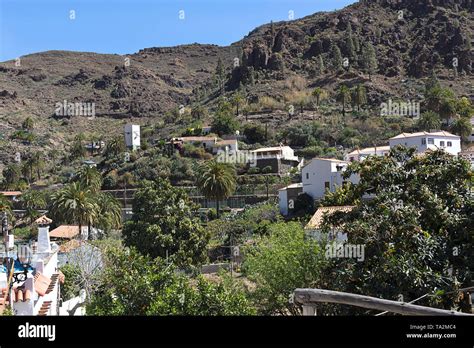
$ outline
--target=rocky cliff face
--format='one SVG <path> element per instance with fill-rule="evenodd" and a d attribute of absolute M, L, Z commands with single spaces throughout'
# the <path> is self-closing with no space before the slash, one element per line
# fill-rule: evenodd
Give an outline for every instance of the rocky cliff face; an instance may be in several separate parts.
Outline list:
<path fill-rule="evenodd" d="M 365 0 L 339 11 L 328 13 L 319 13 L 293 22 L 275 23 L 257 28 L 246 38 L 237 44 L 242 46 L 243 76 L 248 68 L 274 70 L 284 66 L 291 70 L 310 75 L 314 67 L 314 58 L 321 56 L 327 65 L 331 63 L 331 48 L 334 44 L 340 49 L 343 58 L 347 56 L 351 69 L 362 70 L 363 64 L 363 45 L 369 42 L 375 47 L 379 64 L 377 73 L 391 77 L 404 75 L 419 78 L 427 76 L 434 69 L 452 69 L 455 64 L 457 73 L 471 75 L 473 58 L 472 43 L 474 30 L 473 21 L 474 0 Z"/>
<path fill-rule="evenodd" d="M 72 102 L 95 101 L 97 116 L 104 117 L 159 116 L 171 108 L 192 102 L 196 97 L 196 91 L 206 96 L 205 100 L 212 103 L 218 59 L 222 61 L 226 70 L 226 88 L 230 91 L 245 84 L 249 89 L 270 95 L 279 89 L 275 84 L 291 75 L 299 75 L 311 81 L 318 77 L 318 85 L 330 84 L 347 76 L 359 76 L 364 73 L 364 45 L 371 43 L 375 49 L 378 65 L 374 74 L 382 78 L 375 79 L 379 89 L 388 89 L 393 82 L 386 79 L 421 78 L 430 75 L 433 70 L 443 72 L 445 80 L 462 82 L 457 84 L 461 92 L 468 95 L 472 92 L 473 57 L 472 42 L 474 35 L 474 0 L 364 0 L 338 11 L 319 13 L 293 21 L 266 24 L 253 30 L 247 37 L 229 47 L 196 44 L 165 48 L 147 48 L 126 56 L 57 51 L 34 54 L 22 57 L 19 65 L 12 61 L 0 63 L 0 116 L 17 112 L 45 117 L 51 116 L 56 103 L 65 100 Z M 348 65 L 342 74 L 336 75 L 330 69 L 333 62 L 332 51 L 336 46 L 341 53 L 341 58 L 347 59 Z M 261 79 L 265 80 L 265 90 L 256 85 Z M 324 72 L 319 71 L 320 64 L 324 64 Z"/>

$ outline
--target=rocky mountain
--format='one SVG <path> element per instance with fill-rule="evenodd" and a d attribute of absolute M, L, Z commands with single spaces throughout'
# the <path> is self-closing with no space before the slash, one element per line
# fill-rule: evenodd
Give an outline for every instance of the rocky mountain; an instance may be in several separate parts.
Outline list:
<path fill-rule="evenodd" d="M 52 118 L 57 102 L 94 102 L 97 118 L 162 117 L 166 110 L 197 101 L 211 105 L 220 93 L 230 93 L 239 87 L 245 88 L 251 102 L 268 95 L 280 100 L 286 87 L 284 83 L 291 76 L 304 77 L 304 89 L 320 85 L 332 91 L 342 82 L 350 84 L 368 82 L 369 103 L 378 103 L 384 96 L 416 97 L 416 90 L 404 84 L 407 80 L 420 81 L 435 71 L 445 85 L 449 85 L 459 94 L 473 97 L 473 76 L 474 0 L 362 0 L 339 11 L 317 13 L 297 20 L 267 24 L 257 28 L 240 41 L 227 47 L 194 44 L 167 48 L 147 48 L 126 56 L 103 54 L 56 51 L 37 53 L 21 57 L 20 61 L 0 62 L 0 120 L 14 127 L 17 119 L 31 115 L 41 120 Z M 369 43 L 374 49 L 377 65 L 369 77 L 366 47 Z M 345 68 L 333 69 L 334 61 L 339 51 Z M 219 60 L 224 64 L 223 77 L 215 72 Z M 223 88 L 216 88 L 216 82 L 221 77 L 224 81 Z"/>

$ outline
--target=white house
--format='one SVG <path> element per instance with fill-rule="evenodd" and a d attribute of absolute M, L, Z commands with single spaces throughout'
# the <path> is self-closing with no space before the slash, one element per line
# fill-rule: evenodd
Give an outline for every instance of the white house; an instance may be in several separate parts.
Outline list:
<path fill-rule="evenodd" d="M 173 139 L 174 142 L 180 142 L 183 144 L 191 144 L 196 145 L 202 147 L 211 151 L 216 143 L 217 143 L 217 139 L 216 137 L 204 136 L 190 136 L 188 137 L 181 137 Z"/>
<path fill-rule="evenodd" d="M 125 126 L 125 143 L 127 147 L 133 150 L 135 150 L 139 149 L 141 145 L 140 141 L 140 126 L 138 125 L 128 124 L 126 125 Z"/>
<path fill-rule="evenodd" d="M 224 140 L 218 141 L 214 144 L 212 149 L 214 154 L 216 154 L 222 151 L 232 154 L 234 154 L 238 152 L 239 151 L 238 146 L 238 140 L 234 140 L 230 139 L 232 140 Z"/>
<path fill-rule="evenodd" d="M 279 203 L 280 213 L 285 216 L 292 212 L 295 206 L 295 202 L 298 197 L 303 191 L 303 183 L 297 183 L 288 186 L 279 190 L 278 191 Z"/>
<path fill-rule="evenodd" d="M 272 159 L 274 158 L 286 160 L 291 160 L 298 161 L 298 157 L 294 155 L 294 151 L 291 147 L 287 146 L 278 146 L 276 147 L 271 147 L 261 148 L 251 151 L 256 156 L 257 160 L 262 159 Z"/>
<path fill-rule="evenodd" d="M 349 164 L 349 162 L 335 159 L 329 159 L 315 158 L 302 168 L 302 176 L 303 192 L 307 194 L 316 200 L 322 198 L 325 194 L 327 190 L 334 192 L 337 187 L 343 185 L 346 180 L 353 183 L 358 183 L 359 180 L 357 176 L 353 175 L 347 180 L 342 177 L 343 173 Z"/>
<path fill-rule="evenodd" d="M 280 174 L 288 172 L 292 168 L 296 167 L 300 169 L 303 163 L 303 160 L 301 160 L 294 154 L 294 150 L 288 146 L 283 146 L 281 145 L 276 147 L 269 147 L 256 149 L 251 151 L 251 153 L 253 160 L 250 166 L 255 167 L 262 169 L 266 167 L 271 167 L 273 173 L 280 173 Z"/>
<path fill-rule="evenodd" d="M 22 246 L 17 252 L 11 252 L 8 263 L 0 266 L 0 314 L 8 307 L 12 309 L 14 315 L 37 315 L 41 316 L 50 315 L 58 315 L 59 311 L 60 283 L 64 281 L 64 275 L 58 270 L 58 245 L 50 242 L 49 227 L 52 221 L 44 215 L 35 221 L 38 226 L 38 239 L 32 250 L 29 245 Z M 10 281 L 10 274 L 14 274 Z"/>
<path fill-rule="evenodd" d="M 403 133 L 394 137 L 389 140 L 391 148 L 399 145 L 403 145 L 407 147 L 415 147 L 418 153 L 422 153 L 428 150 L 442 149 L 451 154 L 457 156 L 461 151 L 461 137 L 445 131 L 439 131 L 437 132 Z"/>
<path fill-rule="evenodd" d="M 385 156 L 389 154 L 390 150 L 390 146 L 381 146 L 379 147 L 373 147 L 361 149 L 357 149 L 349 153 L 345 156 L 345 160 L 349 162 L 360 161 L 364 160 L 366 158 L 371 155 L 378 156 Z"/>

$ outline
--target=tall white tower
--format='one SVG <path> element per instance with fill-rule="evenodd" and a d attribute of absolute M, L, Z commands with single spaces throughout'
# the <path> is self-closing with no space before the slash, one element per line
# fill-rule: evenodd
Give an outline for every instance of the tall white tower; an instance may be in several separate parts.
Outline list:
<path fill-rule="evenodd" d="M 127 147 L 133 150 L 135 150 L 139 149 L 141 145 L 140 142 L 140 126 L 138 125 L 128 124 L 126 125 L 125 126 L 125 143 Z"/>

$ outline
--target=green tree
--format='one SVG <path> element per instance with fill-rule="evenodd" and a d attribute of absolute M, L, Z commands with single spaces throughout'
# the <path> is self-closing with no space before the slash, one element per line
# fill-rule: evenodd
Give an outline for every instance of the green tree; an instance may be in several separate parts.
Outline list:
<path fill-rule="evenodd" d="M 372 80 L 372 75 L 376 73 L 378 69 L 378 62 L 376 54 L 376 51 L 373 45 L 369 42 L 364 45 L 362 53 L 362 57 L 363 67 L 365 70 L 369 75 L 369 79 Z"/>
<path fill-rule="evenodd" d="M 99 207 L 96 200 L 96 193 L 90 189 L 82 186 L 79 182 L 74 182 L 53 193 L 51 197 L 51 212 L 55 221 L 71 224 L 77 224 L 79 227 L 79 231 L 82 231 L 82 226 L 88 226 L 88 233 L 92 230 L 89 228 L 93 225 L 97 218 L 99 213 Z"/>
<path fill-rule="evenodd" d="M 82 187 L 86 187 L 94 193 L 96 193 L 100 191 L 102 184 L 102 177 L 100 173 L 97 168 L 84 165 L 79 170 L 76 174 L 75 179 Z"/>
<path fill-rule="evenodd" d="M 22 194 L 19 199 L 21 208 L 25 210 L 25 217 L 29 220 L 30 224 L 36 219 L 40 216 L 39 210 L 46 209 L 47 205 L 47 201 L 44 192 L 39 191 L 30 189 Z"/>
<path fill-rule="evenodd" d="M 351 95 L 350 90 L 346 85 L 341 85 L 338 90 L 337 96 L 336 97 L 338 101 L 342 104 L 343 110 L 342 109 L 344 118 L 345 117 L 346 111 L 346 107 L 349 102 L 350 104 L 351 99 Z"/>
<path fill-rule="evenodd" d="M 333 43 L 332 44 L 330 50 L 330 55 L 331 57 L 333 70 L 336 72 L 342 70 L 343 66 L 343 61 L 341 52 L 337 44 Z"/>
<path fill-rule="evenodd" d="M 420 131 L 427 131 L 440 129 L 441 125 L 441 120 L 438 114 L 432 111 L 428 111 L 423 113 L 417 123 L 417 126 Z"/>
<path fill-rule="evenodd" d="M 360 111 L 361 106 L 366 104 L 367 102 L 367 95 L 366 90 L 364 86 L 360 84 L 357 84 L 352 90 L 352 98 L 353 103 L 357 106 L 357 110 Z"/>
<path fill-rule="evenodd" d="M 116 157 L 122 153 L 125 152 L 126 148 L 124 138 L 121 136 L 117 136 L 113 138 L 106 144 L 106 146 L 104 154 L 108 160 L 109 159 Z"/>
<path fill-rule="evenodd" d="M 211 124 L 211 131 L 221 136 L 227 134 L 234 134 L 238 128 L 238 124 L 236 120 L 232 114 L 226 113 L 217 113 L 214 117 Z"/>
<path fill-rule="evenodd" d="M 235 107 L 236 111 L 235 115 L 238 116 L 240 112 L 240 107 L 243 103 L 245 100 L 244 96 L 240 92 L 236 92 L 232 97 L 231 102 L 231 104 Z"/>
<path fill-rule="evenodd" d="M 184 190 L 172 186 L 169 182 L 162 179 L 157 179 L 152 182 L 146 182 L 136 192 L 133 199 L 133 218 L 124 224 L 123 235 L 125 245 L 136 247 L 142 254 L 164 258 L 168 257 L 170 261 L 181 267 L 202 264 L 207 258 L 206 249 L 209 238 L 207 231 L 203 229 L 199 220 L 194 215 L 196 208 L 192 203 Z"/>
<path fill-rule="evenodd" d="M 250 294 L 260 312 L 265 315 L 296 315 L 301 314 L 301 308 L 290 301 L 290 297 L 296 288 L 318 287 L 321 271 L 325 262 L 324 253 L 318 243 L 305 238 L 305 233 L 300 223 L 292 222 L 288 223 L 278 223 L 269 226 L 269 234 L 256 238 L 252 246 L 247 247 L 244 251 L 246 256 L 243 265 L 243 272 L 255 285 L 255 290 Z"/>
<path fill-rule="evenodd" d="M 226 276 L 220 283 L 214 283 L 203 278 L 191 279 L 184 275 L 178 274 L 175 268 L 167 264 L 161 259 L 151 259 L 133 250 L 111 249 L 105 256 L 105 269 L 98 290 L 93 295 L 87 309 L 88 315 L 118 315 L 122 316 L 149 315 L 182 315 L 203 316 L 226 315 L 251 315 L 256 313 L 246 298 L 243 290 Z"/>
<path fill-rule="evenodd" d="M 203 163 L 198 169 L 197 186 L 206 198 L 215 200 L 216 204 L 217 216 L 220 217 L 219 203 L 220 201 L 229 197 L 235 191 L 236 185 L 236 175 L 235 168 L 231 165 L 227 163 L 222 163 L 215 160 L 211 160 Z"/>
<path fill-rule="evenodd" d="M 316 106 L 319 107 L 321 101 L 324 96 L 325 98 L 326 92 L 323 88 L 320 87 L 316 87 L 312 92 L 312 96 L 315 97 L 316 101 Z"/>
<path fill-rule="evenodd" d="M 11 164 L 4 168 L 2 174 L 4 178 L 4 182 L 7 189 L 11 188 L 15 188 L 17 186 L 18 182 L 21 178 L 22 173 L 21 168 L 18 164 Z"/>
<path fill-rule="evenodd" d="M 122 218 L 122 207 L 119 201 L 109 193 L 99 193 L 96 197 L 96 201 L 98 208 L 98 212 L 97 217 L 95 220 L 95 225 L 98 229 L 102 230 L 106 233 L 113 229 L 117 229 L 121 226 Z"/>
<path fill-rule="evenodd" d="M 79 136 L 76 136 L 71 146 L 70 151 L 70 156 L 72 160 L 79 159 L 80 159 L 86 156 L 87 152 L 83 142 L 83 137 Z"/>
<path fill-rule="evenodd" d="M 353 162 L 345 173 L 345 177 L 356 174 L 360 177 L 359 184 L 350 186 L 351 194 L 357 198 L 355 209 L 351 212 L 334 215 L 324 221 L 323 230 L 337 228 L 346 233 L 352 245 L 363 245 L 365 250 L 364 263 L 353 259 L 334 259 L 325 274 L 331 274 L 330 287 L 335 290 L 352 292 L 357 288 L 357 293 L 392 300 L 402 297 L 407 302 L 427 294 L 426 298 L 421 299 L 417 304 L 445 308 L 456 308 L 459 304 L 456 289 L 471 286 L 474 256 L 471 252 L 474 241 L 472 226 L 474 222 L 474 202 L 470 186 L 473 174 L 468 162 L 450 155 L 440 150 L 417 157 L 414 149 L 398 147 L 387 156 L 380 157 L 372 156 L 361 162 Z M 364 310 L 337 308 L 338 314 L 368 313 Z M 371 200 L 361 199 L 368 194 L 373 195 Z"/>
<path fill-rule="evenodd" d="M 468 141 L 468 137 L 472 134 L 472 127 L 470 119 L 466 118 L 461 118 L 456 119 L 452 125 L 451 126 L 451 131 L 456 134 L 460 136 L 461 136 L 464 141 Z"/>
<path fill-rule="evenodd" d="M 206 117 L 208 113 L 207 109 L 204 106 L 200 105 L 195 105 L 191 110 L 191 115 L 193 119 L 197 119 L 200 120 Z"/>
<path fill-rule="evenodd" d="M 246 138 L 247 142 L 251 144 L 260 143 L 260 144 L 265 142 L 266 141 L 265 136 L 265 129 L 259 124 L 246 124 L 244 128 L 244 129 L 243 133 Z"/>

